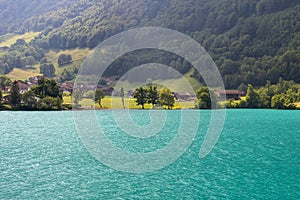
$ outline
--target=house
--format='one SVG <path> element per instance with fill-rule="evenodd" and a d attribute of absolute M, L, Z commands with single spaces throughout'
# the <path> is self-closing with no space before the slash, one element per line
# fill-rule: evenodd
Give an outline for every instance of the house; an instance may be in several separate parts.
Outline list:
<path fill-rule="evenodd" d="M 176 100 L 183 101 L 192 101 L 196 100 L 196 96 L 188 92 L 173 92 L 173 94 Z"/>
<path fill-rule="evenodd" d="M 67 84 L 63 84 L 60 86 L 60 90 L 63 92 L 68 92 L 72 93 L 73 91 L 73 85 Z"/>
<path fill-rule="evenodd" d="M 30 89 L 31 85 L 26 82 L 20 80 L 17 80 L 13 82 L 16 83 L 18 86 L 20 95 L 21 94 L 23 94 Z M 5 87 L 4 91 L 5 93 L 9 93 L 11 90 L 11 86 L 6 86 L 8 87 Z"/>
<path fill-rule="evenodd" d="M 19 90 L 20 94 L 23 94 L 30 89 L 30 85 L 27 83 L 23 81 L 19 80 L 15 81 L 15 83 L 17 83 Z"/>
<path fill-rule="evenodd" d="M 219 90 L 215 92 L 217 96 L 218 99 L 229 99 L 240 100 L 241 97 L 246 95 L 246 93 L 242 91 L 236 90 Z"/>
<path fill-rule="evenodd" d="M 60 86 L 60 90 L 63 92 L 68 92 L 72 93 L 73 92 L 73 88 L 75 88 L 75 89 L 79 87 L 74 87 L 74 82 L 70 81 L 68 81 L 66 82 L 61 84 Z"/>
<path fill-rule="evenodd" d="M 113 96 L 112 95 L 114 91 L 114 88 L 110 87 L 98 87 L 98 89 L 101 89 L 105 94 L 105 95 L 109 96 Z"/>
<path fill-rule="evenodd" d="M 29 85 L 33 86 L 34 85 L 38 85 L 38 81 L 43 77 L 41 76 L 33 76 L 35 77 L 30 77 L 27 82 Z"/>
<path fill-rule="evenodd" d="M 66 84 L 65 85 L 69 87 L 73 87 L 74 86 L 74 82 L 68 81 L 64 83 Z"/>

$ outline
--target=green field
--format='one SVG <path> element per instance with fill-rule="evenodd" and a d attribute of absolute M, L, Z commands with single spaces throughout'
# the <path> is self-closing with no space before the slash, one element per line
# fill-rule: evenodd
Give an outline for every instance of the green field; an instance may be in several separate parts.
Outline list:
<path fill-rule="evenodd" d="M 56 71 L 56 75 L 60 75 L 63 71 L 65 69 L 72 69 L 76 67 L 79 67 L 85 58 L 85 57 L 92 51 L 87 48 L 82 49 L 76 48 L 77 49 L 61 50 L 51 50 L 49 51 L 45 54 L 48 61 L 50 61 L 54 64 Z M 72 57 L 73 63 L 62 66 L 58 66 L 57 59 L 58 61 L 58 57 L 62 54 L 70 54 Z"/>
<path fill-rule="evenodd" d="M 184 75 L 184 77 L 187 81 L 188 80 L 192 87 L 195 91 L 201 87 L 202 85 L 199 81 L 192 77 L 194 70 L 195 69 L 192 69 Z"/>
<path fill-rule="evenodd" d="M 103 109 L 123 109 L 122 100 L 121 102 L 121 97 L 105 97 L 101 102 Z M 95 103 L 92 99 L 83 99 L 83 100 L 79 102 L 79 104 L 82 108 L 87 109 L 95 107 L 96 109 L 100 109 L 99 103 Z M 180 102 L 176 101 L 174 106 L 173 109 L 192 109 L 196 106 L 194 102 Z M 126 110 L 127 109 L 141 109 L 141 106 L 137 106 L 134 98 L 124 98 L 124 102 Z M 64 104 L 71 104 L 72 100 L 71 96 L 63 96 Z M 152 105 L 150 104 L 145 104 L 145 109 L 152 109 Z"/>
<path fill-rule="evenodd" d="M 15 34 L 10 34 L 3 36 L 2 37 L 3 41 L 0 43 L 0 47 L 4 47 L 5 46 L 9 47 L 13 44 L 19 39 L 23 39 L 27 42 L 29 42 L 41 33 L 39 32 L 28 32 L 26 33 L 21 35 Z"/>
<path fill-rule="evenodd" d="M 170 89 L 171 91 L 182 92 L 186 92 L 193 93 L 199 88 L 202 86 L 200 82 L 193 78 L 191 75 L 193 73 L 193 69 L 190 70 L 190 71 L 185 74 L 181 77 L 176 79 L 158 80 L 149 80 L 149 82 L 130 82 L 125 79 L 126 80 L 121 81 L 122 77 L 120 78 L 121 80 L 116 84 L 115 88 L 118 92 L 122 86 L 126 92 L 127 91 L 128 91 L 144 85 L 148 83 L 151 83 L 158 84 L 158 90 L 162 87 L 166 87 Z"/>
<path fill-rule="evenodd" d="M 30 69 L 24 69 L 14 68 L 13 71 L 12 71 L 6 76 L 12 80 L 23 80 L 23 81 L 31 77 L 37 76 L 42 74 L 38 73 L 38 70 L 36 69 L 31 70 L 33 69 L 28 70 Z"/>

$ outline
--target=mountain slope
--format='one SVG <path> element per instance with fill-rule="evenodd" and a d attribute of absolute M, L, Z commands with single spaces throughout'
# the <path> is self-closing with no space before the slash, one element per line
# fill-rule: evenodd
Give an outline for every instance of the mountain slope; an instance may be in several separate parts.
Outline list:
<path fill-rule="evenodd" d="M 294 80 L 300 83 L 300 68 L 299 64 L 300 58 L 300 2 L 296 0 L 191 0 L 184 1 L 178 0 L 104 0 L 100 1 L 94 0 L 73 0 L 53 1 L 37 0 L 33 1 L 19 0 L 14 1 L 0 0 L 0 18 L 4 19 L 0 27 L 0 33 L 15 32 L 39 31 L 43 33 L 32 43 L 45 49 L 66 49 L 78 47 L 86 47 L 93 48 L 101 41 L 119 32 L 137 27 L 150 26 L 156 26 L 170 28 L 187 34 L 199 42 L 205 47 L 216 62 L 223 76 L 225 84 L 228 88 L 235 88 L 244 83 L 250 83 L 254 85 L 264 85 L 267 79 L 274 83 L 278 82 L 279 77 L 290 80 Z M 194 73 L 194 77 L 201 80 L 200 74 Z M 16 20 L 12 20 L 15 16 Z"/>

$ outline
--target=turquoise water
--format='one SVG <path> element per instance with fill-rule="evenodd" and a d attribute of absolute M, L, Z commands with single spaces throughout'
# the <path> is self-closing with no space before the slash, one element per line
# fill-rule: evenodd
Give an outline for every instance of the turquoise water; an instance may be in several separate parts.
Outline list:
<path fill-rule="evenodd" d="M 200 160 L 198 156 L 200 147 L 204 138 L 210 111 L 201 112 L 201 123 L 196 137 L 188 151 L 174 163 L 162 170 L 150 173 L 136 174 L 117 171 L 106 166 L 91 156 L 80 140 L 76 130 L 72 112 L 0 112 L 0 199 L 137 199 L 285 199 L 300 199 L 300 111 L 252 110 L 229 110 L 221 137 L 217 145 L 208 156 Z M 128 150 L 138 152 L 151 151 L 164 147 L 172 137 L 180 119 L 180 111 L 168 111 L 168 119 L 161 136 L 149 138 L 142 142 L 137 142 L 118 131 L 117 127 L 113 126 L 111 111 L 97 111 L 98 118 L 107 129 L 106 134 L 117 145 Z M 132 116 L 136 119 L 141 119 L 140 124 L 148 124 L 150 119 L 139 115 L 146 116 L 144 111 L 133 111 Z"/>

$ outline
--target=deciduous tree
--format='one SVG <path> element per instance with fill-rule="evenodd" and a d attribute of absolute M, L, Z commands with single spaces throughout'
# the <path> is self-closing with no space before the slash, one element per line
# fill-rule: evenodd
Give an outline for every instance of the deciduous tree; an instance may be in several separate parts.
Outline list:
<path fill-rule="evenodd" d="M 45 64 L 41 64 L 40 67 L 40 73 L 42 74 L 46 77 L 50 77 L 50 78 L 55 76 L 55 68 L 53 64 L 51 63 L 43 63 Z"/>
<path fill-rule="evenodd" d="M 77 89 L 75 90 L 74 90 L 72 95 L 73 101 L 76 106 L 78 106 L 80 100 L 82 100 L 83 96 L 81 91 Z"/>
<path fill-rule="evenodd" d="M 157 92 L 157 87 L 155 86 L 150 86 L 148 92 L 148 103 L 152 104 L 152 108 L 154 108 L 154 106 L 158 103 L 159 97 L 158 90 Z"/>
<path fill-rule="evenodd" d="M 145 103 L 146 105 L 147 99 L 147 90 L 142 87 L 140 87 L 136 89 L 133 95 L 134 98 L 136 98 L 136 101 L 137 105 L 141 105 L 143 110 L 144 108 Z"/>
<path fill-rule="evenodd" d="M 159 93 L 159 101 L 161 105 L 166 106 L 167 106 L 168 109 L 172 109 L 173 105 L 174 107 L 175 100 L 173 95 L 170 89 L 166 88 L 162 88 Z"/>
<path fill-rule="evenodd" d="M 250 83 L 248 86 L 248 88 L 246 96 L 246 103 L 248 108 L 258 108 L 259 106 L 260 101 L 259 100 L 259 96 Z"/>
<path fill-rule="evenodd" d="M 25 107 L 28 108 L 32 109 L 37 107 L 37 100 L 35 95 L 32 90 L 28 90 L 30 91 L 26 91 L 22 96 L 22 100 Z"/>
<path fill-rule="evenodd" d="M 102 105 L 101 102 L 104 97 L 105 97 L 105 93 L 100 89 L 97 89 L 95 93 L 95 101 L 98 102 L 99 105 L 102 109 Z"/>
<path fill-rule="evenodd" d="M 121 86 L 120 92 L 121 100 L 123 108 L 125 108 L 124 96 L 125 96 L 124 92 L 124 88 L 122 87 Z"/>
<path fill-rule="evenodd" d="M 57 61 L 59 66 L 60 66 L 71 63 L 72 61 L 72 56 L 69 54 L 61 54 L 58 59 L 58 61 Z"/>
<path fill-rule="evenodd" d="M 216 108 L 216 98 L 213 91 L 210 91 L 208 87 L 205 86 L 200 88 L 196 91 L 197 103 L 199 109 L 211 109 Z"/>
<path fill-rule="evenodd" d="M 7 77 L 3 75 L 0 75 L 0 86 L 3 91 L 7 85 L 8 86 L 11 85 L 11 80 Z"/>

